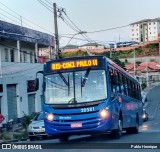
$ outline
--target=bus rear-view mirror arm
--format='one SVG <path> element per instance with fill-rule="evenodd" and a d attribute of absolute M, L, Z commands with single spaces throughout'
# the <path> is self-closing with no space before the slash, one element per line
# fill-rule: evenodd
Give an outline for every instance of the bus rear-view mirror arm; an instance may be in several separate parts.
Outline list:
<path fill-rule="evenodd" d="M 43 71 L 39 71 L 36 73 L 36 77 L 34 85 L 35 83 L 34 88 L 34 89 L 36 92 L 39 88 L 39 78 L 37 78 L 38 73 L 44 74 L 43 73 Z"/>
<path fill-rule="evenodd" d="M 115 99 L 116 97 L 117 96 L 113 93 L 111 93 L 111 101 Z"/>

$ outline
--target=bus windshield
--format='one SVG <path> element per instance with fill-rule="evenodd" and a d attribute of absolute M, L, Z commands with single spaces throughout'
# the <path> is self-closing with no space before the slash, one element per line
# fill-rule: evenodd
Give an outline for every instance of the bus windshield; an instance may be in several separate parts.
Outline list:
<path fill-rule="evenodd" d="M 87 102 L 92 102 L 98 100 L 106 99 L 107 97 L 107 92 L 106 75 L 105 70 L 96 70 L 86 69 L 88 70 L 80 71 L 69 72 L 59 73 L 61 72 L 54 74 L 45 76 L 45 103 L 48 104 L 73 104 Z"/>

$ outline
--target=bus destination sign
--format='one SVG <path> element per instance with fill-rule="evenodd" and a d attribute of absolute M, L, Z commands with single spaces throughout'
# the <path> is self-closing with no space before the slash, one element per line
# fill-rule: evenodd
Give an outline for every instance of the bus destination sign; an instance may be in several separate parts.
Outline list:
<path fill-rule="evenodd" d="M 85 59 L 83 60 L 76 60 L 68 61 L 60 62 L 56 62 L 51 64 L 51 70 L 63 70 L 67 69 L 80 68 L 87 67 L 98 66 L 98 59 Z"/>

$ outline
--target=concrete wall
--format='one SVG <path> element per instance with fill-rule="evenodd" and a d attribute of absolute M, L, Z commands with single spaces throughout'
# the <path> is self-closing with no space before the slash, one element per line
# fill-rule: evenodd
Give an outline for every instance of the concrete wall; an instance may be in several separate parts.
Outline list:
<path fill-rule="evenodd" d="M 146 62 L 155 61 L 160 62 L 160 56 L 149 56 L 145 57 L 141 57 L 135 58 L 135 61 Z M 127 58 L 128 62 L 130 63 L 134 63 L 134 58 Z M 124 62 L 126 60 L 124 59 L 119 59 Z"/>
<path fill-rule="evenodd" d="M 4 92 L 0 93 L 1 99 L 2 114 L 4 115 L 5 119 L 6 120 L 2 123 L 6 123 L 8 120 L 8 116 L 9 110 L 8 112 L 7 95 L 7 85 L 10 84 L 16 84 L 17 88 L 17 96 L 16 94 L 17 100 L 17 110 L 18 118 L 20 118 L 24 116 L 24 112 L 26 114 L 28 114 L 28 94 L 35 94 L 35 112 L 37 112 L 41 111 L 41 102 L 42 88 L 40 87 L 40 89 L 36 92 L 28 93 L 27 90 L 27 81 L 30 80 L 34 80 L 36 76 L 36 72 L 42 70 L 43 68 L 43 64 L 33 64 L 33 67 L 30 63 L 28 66 L 30 67 L 29 69 L 25 69 L 27 66 L 27 64 L 24 65 L 24 70 L 22 69 L 18 72 L 12 74 L 8 73 L 8 74 L 4 72 L 4 73 L 0 79 L 0 84 L 3 84 L 3 91 Z M 42 81 L 42 76 L 40 73 L 38 76 L 40 79 L 40 85 L 41 87 Z M 14 63 L 14 69 L 16 70 L 15 64 L 17 64 L 17 68 L 18 68 L 20 63 Z M 3 65 L 4 68 L 8 66 L 9 66 L 9 64 L 7 65 Z M 4 69 L 2 67 L 2 74 Z M 12 65 L 10 65 L 11 67 L 12 69 Z"/>

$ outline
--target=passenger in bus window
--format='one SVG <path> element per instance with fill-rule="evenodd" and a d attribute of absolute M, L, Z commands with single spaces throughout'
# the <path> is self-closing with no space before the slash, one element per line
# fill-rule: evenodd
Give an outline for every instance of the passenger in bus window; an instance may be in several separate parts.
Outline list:
<path fill-rule="evenodd" d="M 111 87 L 113 92 L 116 93 L 117 91 L 117 87 L 116 76 L 112 71 L 110 76 L 111 78 L 111 86 L 113 87 Z"/>

